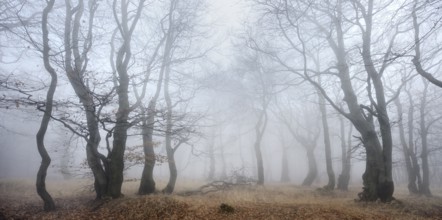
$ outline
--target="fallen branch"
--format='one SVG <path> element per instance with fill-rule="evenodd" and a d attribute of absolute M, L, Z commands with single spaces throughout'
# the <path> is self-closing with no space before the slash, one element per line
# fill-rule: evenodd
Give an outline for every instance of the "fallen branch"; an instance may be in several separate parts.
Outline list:
<path fill-rule="evenodd" d="M 251 182 L 253 181 L 245 182 L 234 182 L 218 181 L 214 181 L 209 183 L 202 186 L 195 190 L 190 190 L 179 193 L 178 194 L 178 195 L 185 196 L 199 195 L 203 195 L 214 192 L 230 190 L 234 187 L 241 186 L 248 186 L 252 185 L 252 184 L 257 181 Z"/>

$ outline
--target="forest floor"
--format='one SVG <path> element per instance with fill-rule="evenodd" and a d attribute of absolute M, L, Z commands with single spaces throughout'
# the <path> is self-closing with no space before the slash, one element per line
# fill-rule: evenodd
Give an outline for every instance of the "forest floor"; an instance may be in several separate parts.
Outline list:
<path fill-rule="evenodd" d="M 355 201 L 359 189 L 354 188 L 347 192 L 336 191 L 328 192 L 314 188 L 303 187 L 286 184 L 272 184 L 264 186 L 239 186 L 216 192 L 212 192 L 202 195 L 182 195 L 182 192 L 197 189 L 202 183 L 189 181 L 177 188 L 177 194 L 167 195 L 158 194 L 146 196 L 139 196 L 135 195 L 139 182 L 125 182 L 123 190 L 126 195 L 122 198 L 98 202 L 94 200 L 94 193 L 90 191 L 91 187 L 90 181 L 83 180 L 69 181 L 48 181 L 47 188 L 55 200 L 57 207 L 57 211 L 47 213 L 42 210 L 42 203 L 36 193 L 33 182 L 25 180 L 0 180 L 0 219 L 161 219 L 378 219 L 442 219 L 442 199 L 440 192 L 435 192 L 436 196 L 431 198 L 411 196 L 403 189 L 396 190 L 395 196 L 397 200 L 387 204 L 376 202 L 368 203 Z"/>

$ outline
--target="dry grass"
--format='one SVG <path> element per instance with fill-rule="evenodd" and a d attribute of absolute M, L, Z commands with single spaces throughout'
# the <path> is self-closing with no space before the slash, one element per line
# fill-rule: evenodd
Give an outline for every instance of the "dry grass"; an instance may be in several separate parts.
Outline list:
<path fill-rule="evenodd" d="M 86 181 L 54 182 L 48 182 L 48 188 L 54 197 L 58 207 L 58 211 L 47 213 L 42 211 L 42 204 L 35 192 L 33 182 L 23 180 L 21 181 L 0 181 L 0 219 L 378 219 L 442 219 L 442 198 L 438 197 L 429 198 L 408 196 L 406 191 L 399 190 L 395 197 L 399 200 L 388 204 L 378 203 L 363 203 L 354 201 L 358 189 L 354 189 L 347 192 L 325 192 L 314 189 L 290 185 L 244 186 L 225 191 L 194 196 L 162 195 L 139 196 L 135 195 L 139 182 L 126 182 L 123 189 L 126 195 L 124 198 L 101 202 L 93 201 L 94 193 L 89 191 L 90 182 Z M 197 188 L 201 183 L 193 181 L 187 181 L 179 185 L 178 192 Z M 156 183 L 160 188 L 164 183 Z"/>

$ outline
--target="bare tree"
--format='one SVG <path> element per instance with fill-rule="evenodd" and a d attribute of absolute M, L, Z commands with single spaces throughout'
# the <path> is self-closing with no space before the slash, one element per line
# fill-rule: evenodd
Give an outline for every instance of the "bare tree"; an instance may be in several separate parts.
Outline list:
<path fill-rule="evenodd" d="M 42 38 L 43 48 L 42 52 L 43 56 L 43 60 L 46 71 L 51 75 L 51 81 L 47 92 L 45 104 L 37 107 L 44 108 L 44 114 L 38 131 L 36 137 L 38 151 L 42 159 L 42 162 L 40 166 L 37 174 L 36 185 L 38 195 L 41 197 L 44 203 L 44 211 L 52 211 L 56 209 L 55 204 L 52 198 L 48 192 L 47 193 L 45 182 L 48 168 L 51 162 L 51 159 L 45 147 L 44 141 L 46 132 L 50 121 L 53 107 L 53 99 L 55 92 L 57 84 L 57 74 L 55 70 L 50 63 L 50 54 L 48 24 L 48 17 L 54 5 L 55 0 L 47 1 L 47 4 L 43 11 L 42 20 Z"/>
<path fill-rule="evenodd" d="M 289 102 L 284 104 L 286 104 L 288 109 L 283 109 L 282 105 L 278 105 L 278 113 L 274 113 L 276 114 L 278 119 L 288 130 L 291 135 L 306 151 L 308 167 L 308 172 L 302 183 L 303 186 L 311 186 L 317 177 L 318 171 L 316 159 L 314 152 L 317 146 L 320 135 L 320 127 L 318 123 L 314 118 L 317 115 L 312 113 L 314 110 L 310 108 L 304 108 L 304 111 L 297 108 Z M 302 118 L 306 121 L 300 121 L 296 118 Z M 301 114 L 297 115 L 296 113 Z"/>
<path fill-rule="evenodd" d="M 169 32 L 166 32 L 164 36 L 166 43 L 164 47 L 164 52 L 161 67 L 159 74 L 155 92 L 148 105 L 146 109 L 140 104 L 141 112 L 141 124 L 143 143 L 143 148 L 145 160 L 138 192 L 141 195 L 149 194 L 155 192 L 155 182 L 153 178 L 153 172 L 156 158 L 154 148 L 154 130 L 155 120 L 157 112 L 156 107 L 163 83 L 164 73 L 167 66 L 168 58 L 170 52 L 171 46 L 171 38 Z"/>
<path fill-rule="evenodd" d="M 82 32 L 82 24 L 83 14 L 85 10 L 84 1 L 80 0 L 75 8 L 71 6 L 71 0 L 65 0 L 66 14 L 64 32 L 64 48 L 65 50 L 64 67 L 70 83 L 76 94 L 82 104 L 86 116 L 87 128 L 87 136 L 83 136 L 87 144 L 86 146 L 87 160 L 93 174 L 95 181 L 95 190 L 98 200 L 107 194 L 108 181 L 107 170 L 109 164 L 106 157 L 98 151 L 98 146 L 101 140 L 99 126 L 99 114 L 100 108 L 98 108 L 95 100 L 94 93 L 87 82 L 87 67 L 89 59 L 88 54 L 92 46 L 92 32 L 94 16 L 98 5 L 95 0 L 88 3 L 89 10 L 88 21 L 85 35 Z M 79 43 L 84 42 L 82 47 Z M 82 36 L 86 36 L 83 40 Z"/>
<path fill-rule="evenodd" d="M 155 190 L 155 182 L 153 178 L 153 171 L 155 164 L 155 157 L 153 136 L 154 130 L 155 119 L 157 112 L 156 108 L 158 99 L 160 95 L 161 89 L 163 85 L 164 76 L 165 72 L 169 71 L 171 60 L 171 55 L 173 44 L 175 40 L 174 29 L 173 24 L 174 26 L 173 14 L 176 7 L 176 1 L 171 1 L 170 3 L 168 12 L 166 17 L 167 19 L 167 29 L 161 23 L 162 31 L 164 32 L 165 40 L 163 55 L 161 63 L 161 67 L 157 84 L 155 92 L 148 105 L 147 110 L 147 114 L 143 111 L 142 127 L 143 143 L 145 158 L 145 162 L 142 174 L 140 185 L 138 192 L 141 195 L 153 193 Z"/>
<path fill-rule="evenodd" d="M 386 69 L 396 57 L 391 57 L 391 52 L 396 36 L 400 33 L 398 29 L 397 23 L 396 30 L 390 40 L 381 64 L 377 70 L 373 61 L 372 48 L 373 17 L 375 13 L 374 8 L 374 1 L 370 1 L 364 6 L 362 2 L 356 1 L 353 4 L 357 19 L 363 18 L 366 26 L 358 25 L 362 34 L 362 49 L 361 54 L 367 74 L 368 78 L 367 82 L 370 101 L 376 111 L 374 115 L 379 123 L 381 136 L 381 143 L 373 145 L 372 150 L 368 147 L 365 141 L 366 138 L 362 132 L 364 143 L 367 150 L 367 167 L 364 176 L 366 185 L 370 185 L 370 182 L 376 184 L 376 195 L 383 201 L 388 201 L 392 199 L 392 195 L 394 191 L 394 186 L 392 178 L 392 146 L 391 127 L 387 109 L 388 101 L 386 100 L 382 78 Z M 377 171 L 371 169 L 369 164 L 372 159 L 378 161 L 374 164 L 381 165 L 381 169 Z M 374 88 L 375 99 L 371 97 L 371 84 Z M 371 197 L 373 193 L 367 192 L 370 196 Z M 367 188 L 369 191 L 374 189 Z"/>
<path fill-rule="evenodd" d="M 243 64 L 245 69 L 249 74 L 252 92 L 254 93 L 257 100 L 258 105 L 255 109 L 257 116 L 257 120 L 254 127 L 255 133 L 255 140 L 253 144 L 254 148 L 257 166 L 257 174 L 258 178 L 257 185 L 264 185 L 264 165 L 262 153 L 261 148 L 262 141 L 268 124 L 268 115 L 269 105 L 273 98 L 276 93 L 274 78 L 273 74 L 269 68 L 265 66 L 265 60 L 261 57 L 259 53 L 252 51 L 252 53 L 243 58 Z"/>
<path fill-rule="evenodd" d="M 115 128 L 113 134 L 113 146 L 109 156 L 110 163 L 109 168 L 110 173 L 108 187 L 108 195 L 114 198 L 121 197 L 121 188 L 123 181 L 124 159 L 124 153 L 126 148 L 127 132 L 130 126 L 128 122 L 129 113 L 132 111 L 134 106 L 130 106 L 129 99 L 129 82 L 130 80 L 128 71 L 131 58 L 132 57 L 131 46 L 132 35 L 141 15 L 145 0 L 140 0 L 134 7 L 136 8 L 128 8 L 133 5 L 126 0 L 114 0 L 112 6 L 114 17 L 118 27 L 118 31 L 123 41 L 118 49 L 116 58 L 115 59 L 115 64 L 118 77 L 118 86 L 116 90 L 118 101 L 118 109 L 115 115 L 116 117 Z M 120 3 L 119 8 L 116 4 Z"/>
<path fill-rule="evenodd" d="M 270 21 L 278 27 L 283 39 L 291 50 L 302 58 L 302 68 L 295 68 L 286 58 L 286 54 L 279 54 L 274 50 L 266 50 L 256 42 L 255 49 L 269 56 L 287 70 L 304 78 L 310 83 L 317 88 L 332 107 L 352 122 L 361 135 L 362 141 L 366 150 L 366 170 L 363 176 L 364 185 L 363 190 L 359 195 L 360 199 L 366 201 L 374 201 L 380 198 L 384 203 L 393 199 L 394 185 L 392 178 L 392 146 L 391 129 L 387 109 L 387 104 L 392 101 L 386 99 L 382 79 L 383 73 L 395 58 L 391 56 L 391 51 L 397 35 L 402 32 L 397 28 L 393 29 L 392 37 L 389 39 L 388 46 L 378 68 L 373 61 L 372 52 L 373 18 L 376 13 L 386 8 L 388 4 L 377 5 L 376 12 L 374 10 L 374 1 L 369 1 L 365 3 L 358 1 L 347 2 L 343 1 L 332 2 L 328 1 L 323 2 L 299 1 L 294 2 L 284 1 L 257 1 L 265 10 L 265 16 L 272 17 Z M 370 102 L 369 106 L 361 105 L 356 94 L 350 73 L 348 56 L 349 52 L 346 48 L 346 34 L 351 28 L 356 26 L 360 31 L 359 35 L 351 35 L 361 37 L 360 54 L 365 68 L 367 93 Z M 308 68 L 309 64 L 308 53 L 310 47 L 318 47 L 310 40 L 313 36 L 307 36 L 312 25 L 326 43 L 335 57 L 335 65 L 319 72 Z M 337 77 L 348 112 L 337 105 L 328 95 L 327 90 L 318 83 L 317 78 L 319 74 Z M 378 138 L 374 119 L 377 119 L 381 134 Z M 330 8 L 334 9 L 333 13 L 329 13 Z M 360 21 L 364 21 L 363 26 Z"/>

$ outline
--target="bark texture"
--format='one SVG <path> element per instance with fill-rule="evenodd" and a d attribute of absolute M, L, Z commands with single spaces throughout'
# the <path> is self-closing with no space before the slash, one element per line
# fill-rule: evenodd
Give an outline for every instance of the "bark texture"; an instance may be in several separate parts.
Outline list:
<path fill-rule="evenodd" d="M 38 151 L 42 159 L 42 161 L 38 170 L 36 181 L 36 186 L 37 192 L 40 197 L 43 201 L 44 205 L 43 207 L 45 211 L 53 211 L 56 209 L 54 201 L 50 194 L 47 192 L 45 183 L 48 168 L 51 162 L 51 159 L 45 147 L 44 142 L 46 132 L 51 118 L 53 106 L 53 99 L 57 84 L 57 75 L 50 63 L 49 57 L 50 57 L 49 51 L 50 51 L 48 34 L 48 16 L 52 9 L 54 5 L 55 0 L 49 0 L 47 4 L 43 11 L 42 18 L 42 30 L 43 36 L 42 40 L 43 44 L 43 58 L 45 69 L 49 73 L 51 77 L 51 81 L 46 96 L 46 101 L 44 105 L 44 112 L 43 117 L 40 124 L 40 127 L 36 135 L 36 139 Z"/>

